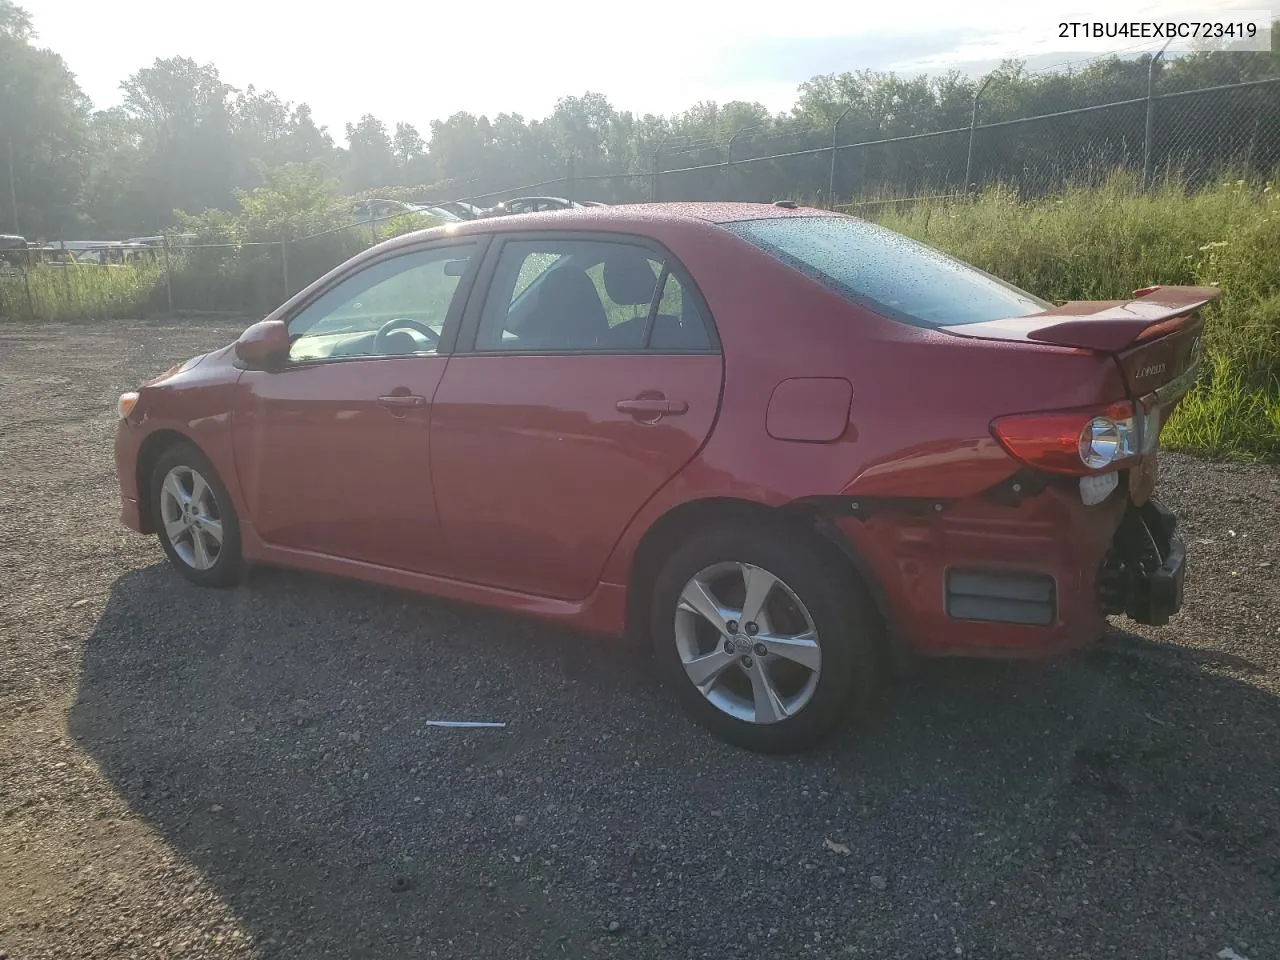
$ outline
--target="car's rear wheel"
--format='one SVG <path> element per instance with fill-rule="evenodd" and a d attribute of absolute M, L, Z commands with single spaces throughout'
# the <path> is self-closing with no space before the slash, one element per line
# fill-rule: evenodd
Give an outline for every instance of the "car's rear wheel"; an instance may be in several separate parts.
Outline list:
<path fill-rule="evenodd" d="M 179 444 L 167 449 L 157 460 L 151 476 L 152 513 L 159 538 L 167 556 L 177 571 L 193 583 L 204 586 L 226 586 L 238 581 L 242 566 L 238 522 L 230 496 L 213 466 L 197 448 L 189 444 Z"/>
<path fill-rule="evenodd" d="M 717 528 L 698 534 L 671 555 L 656 579 L 651 620 L 658 666 L 690 715 L 721 738 L 744 748 L 765 752 L 793 752 L 816 744 L 854 711 L 868 704 L 875 688 L 881 625 L 855 576 L 841 565 L 832 565 L 822 550 L 805 535 L 780 526 L 766 525 L 761 529 Z"/>

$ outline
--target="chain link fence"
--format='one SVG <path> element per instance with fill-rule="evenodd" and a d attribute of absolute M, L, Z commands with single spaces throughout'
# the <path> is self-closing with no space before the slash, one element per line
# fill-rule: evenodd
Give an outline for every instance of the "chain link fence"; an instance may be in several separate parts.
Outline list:
<path fill-rule="evenodd" d="M 776 138 L 707 143 L 655 151 L 647 191 L 639 190 L 647 174 L 638 172 L 564 178 L 535 186 L 562 188 L 571 199 L 623 200 L 726 200 L 765 201 L 784 198 L 848 207 L 925 197 L 957 196 L 997 182 L 1014 187 L 1027 196 L 1044 195 L 1071 183 L 1093 183 L 1123 169 L 1142 175 L 1150 185 L 1172 178 L 1193 187 L 1225 173 L 1269 174 L 1280 166 L 1280 78 L 1164 93 L 1020 118 L 980 120 L 976 103 L 971 124 L 962 127 L 839 143 L 839 121 L 829 130 L 796 131 L 786 137 L 795 147 L 765 152 L 759 146 L 787 146 Z M 519 193 L 515 188 L 501 193 L 504 199 Z"/>
<path fill-rule="evenodd" d="M 1226 174 L 1270 176 L 1280 169 L 1280 77 L 1230 85 L 1166 92 L 1028 117 L 984 119 L 977 99 L 968 126 L 840 143 L 840 116 L 828 130 L 794 130 L 781 137 L 745 129 L 727 141 L 685 138 L 658 145 L 648 170 L 579 174 L 568 160 L 563 176 L 454 199 L 486 207 L 520 196 L 543 195 L 607 202 L 730 200 L 766 202 L 783 198 L 845 209 L 864 209 L 920 199 L 959 197 L 998 182 L 1030 198 L 1059 190 L 1068 184 L 1095 183 L 1119 171 L 1130 171 L 1149 186 L 1172 180 L 1194 187 Z M 416 225 L 400 214 L 355 222 L 306 237 L 233 243 L 182 243 L 172 238 L 134 264 L 90 265 L 0 250 L 0 319 L 80 319 L 206 310 L 257 317 L 364 247 Z"/>

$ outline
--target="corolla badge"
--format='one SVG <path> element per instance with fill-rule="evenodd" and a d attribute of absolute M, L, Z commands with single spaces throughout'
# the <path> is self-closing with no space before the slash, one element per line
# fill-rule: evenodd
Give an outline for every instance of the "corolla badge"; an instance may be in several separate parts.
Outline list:
<path fill-rule="evenodd" d="M 1141 379 L 1156 376 L 1165 372 L 1166 368 L 1166 363 L 1162 362 L 1161 363 L 1144 366 L 1139 368 L 1136 372 L 1136 378 Z"/>

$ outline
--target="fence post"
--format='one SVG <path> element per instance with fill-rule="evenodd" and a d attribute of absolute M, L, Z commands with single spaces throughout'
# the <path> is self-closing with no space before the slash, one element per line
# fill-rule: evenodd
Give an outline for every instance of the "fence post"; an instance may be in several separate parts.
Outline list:
<path fill-rule="evenodd" d="M 67 258 L 65 239 L 59 239 L 59 245 L 62 256 L 61 269 L 63 277 L 63 285 L 66 296 L 66 300 L 69 310 L 72 302 L 71 273 L 71 265 Z"/>
<path fill-rule="evenodd" d="M 13 220 L 13 230 L 15 234 L 21 235 L 17 199 L 14 157 L 13 135 L 11 132 L 8 137 L 8 181 Z"/>
<path fill-rule="evenodd" d="M 1153 95 L 1154 73 L 1157 63 L 1162 57 L 1172 38 L 1150 59 L 1148 66 L 1147 91 L 1145 109 L 1145 119 L 1143 149 L 1143 173 L 1142 186 L 1144 192 L 1150 188 L 1150 180 L 1151 153 L 1153 134 L 1154 104 Z"/>
<path fill-rule="evenodd" d="M 36 320 L 35 308 L 31 290 L 30 279 L 30 272 L 31 264 L 29 252 L 28 252 L 25 265 L 22 267 L 22 271 L 28 307 L 28 317 L 32 321 Z"/>
<path fill-rule="evenodd" d="M 835 209 L 835 184 L 838 144 L 838 134 L 839 126 L 853 109 L 853 105 L 849 105 L 834 123 L 832 130 L 832 141 L 828 190 L 828 208 Z"/>
<path fill-rule="evenodd" d="M 984 81 L 975 94 L 972 107 L 964 182 L 964 193 L 969 194 L 971 183 L 973 152 L 980 98 L 996 75 L 991 73 Z"/>
<path fill-rule="evenodd" d="M 573 203 L 574 200 L 575 185 L 574 176 L 574 158 L 571 154 L 566 161 L 566 199 Z"/>
<path fill-rule="evenodd" d="M 174 311 L 173 303 L 172 274 L 169 245 L 167 235 L 162 235 L 162 247 L 164 259 L 167 304 L 169 317 L 172 318 Z"/>
<path fill-rule="evenodd" d="M 653 153 L 652 160 L 650 192 L 650 202 L 658 202 L 659 198 L 660 158 L 663 144 L 659 144 Z"/>
<path fill-rule="evenodd" d="M 286 300 L 290 297 L 290 290 L 288 266 L 287 241 L 286 237 L 282 235 L 280 242 L 281 255 L 282 261 L 282 275 L 284 290 L 284 296 Z"/>

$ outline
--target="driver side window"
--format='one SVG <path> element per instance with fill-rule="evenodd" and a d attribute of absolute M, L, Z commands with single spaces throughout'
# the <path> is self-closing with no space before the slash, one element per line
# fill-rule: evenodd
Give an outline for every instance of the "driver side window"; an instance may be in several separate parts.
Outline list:
<path fill-rule="evenodd" d="M 304 362 L 343 358 L 434 354 L 450 307 L 475 250 L 474 243 L 416 251 L 375 263 L 349 276 L 308 305 L 289 322 L 291 362 Z"/>

